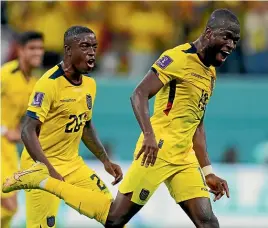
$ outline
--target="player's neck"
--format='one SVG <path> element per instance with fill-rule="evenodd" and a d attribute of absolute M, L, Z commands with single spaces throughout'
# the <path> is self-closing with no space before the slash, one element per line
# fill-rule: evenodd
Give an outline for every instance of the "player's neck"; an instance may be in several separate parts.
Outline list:
<path fill-rule="evenodd" d="M 195 41 L 193 43 L 197 50 L 197 53 L 200 60 L 205 66 L 209 67 L 211 65 L 207 57 L 206 52 L 206 47 L 205 42 L 202 36 L 200 37 Z"/>
<path fill-rule="evenodd" d="M 19 68 L 20 70 L 23 74 L 27 81 L 28 80 L 29 80 L 30 76 L 31 78 L 32 69 L 33 71 L 32 67 L 30 67 L 28 63 L 21 58 L 19 58 Z"/>
<path fill-rule="evenodd" d="M 67 64 L 63 61 L 62 63 L 61 61 L 61 65 L 64 72 L 65 77 L 69 78 L 67 79 L 69 80 L 75 84 L 81 84 L 82 80 L 82 75 L 74 70 L 73 66 L 71 64 Z"/>

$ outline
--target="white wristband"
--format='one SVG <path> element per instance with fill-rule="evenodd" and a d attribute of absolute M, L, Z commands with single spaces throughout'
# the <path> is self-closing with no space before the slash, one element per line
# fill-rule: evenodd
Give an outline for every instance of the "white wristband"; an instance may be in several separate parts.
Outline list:
<path fill-rule="evenodd" d="M 210 165 L 203 167 L 202 170 L 205 177 L 210 174 L 213 174 L 213 170 L 211 165 Z"/>

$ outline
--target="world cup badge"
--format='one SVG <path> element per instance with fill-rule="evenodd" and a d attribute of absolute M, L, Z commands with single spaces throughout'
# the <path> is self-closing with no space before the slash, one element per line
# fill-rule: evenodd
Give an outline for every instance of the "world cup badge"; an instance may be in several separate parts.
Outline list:
<path fill-rule="evenodd" d="M 35 107 L 41 107 L 45 94 L 46 93 L 39 92 L 35 92 L 35 94 L 32 102 L 31 105 Z"/>

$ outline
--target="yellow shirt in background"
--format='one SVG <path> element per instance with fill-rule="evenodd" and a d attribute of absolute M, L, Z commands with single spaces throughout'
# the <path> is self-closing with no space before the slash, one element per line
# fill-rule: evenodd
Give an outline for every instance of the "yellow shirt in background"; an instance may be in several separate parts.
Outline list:
<path fill-rule="evenodd" d="M 25 113 L 27 109 L 28 100 L 35 84 L 38 79 L 35 77 L 30 77 L 28 81 L 19 68 L 19 64 L 18 60 L 14 60 L 5 64 L 1 68 L 1 99 L 2 103 L 1 112 L 1 125 L 9 129 L 16 129 L 19 125 L 21 120 Z"/>
<path fill-rule="evenodd" d="M 149 12 L 144 12 L 140 11 L 134 12 L 129 16 L 127 24 L 128 24 L 128 32 L 131 36 L 131 40 L 130 42 L 131 46 L 131 50 L 136 51 L 153 53 L 157 50 L 155 41 L 157 39 L 161 40 L 165 43 L 171 41 L 174 30 L 172 20 L 163 12 L 158 10 L 154 10 Z"/>

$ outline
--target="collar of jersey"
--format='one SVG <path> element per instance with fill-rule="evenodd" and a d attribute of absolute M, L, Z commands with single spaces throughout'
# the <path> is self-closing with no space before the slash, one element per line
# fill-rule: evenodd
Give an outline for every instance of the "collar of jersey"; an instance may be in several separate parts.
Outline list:
<path fill-rule="evenodd" d="M 61 63 L 57 64 L 57 65 L 63 76 L 68 82 L 75 86 L 80 86 L 82 84 L 83 80 L 81 80 L 81 82 L 77 84 L 73 83 L 70 79 L 66 77 L 64 70 L 62 68 Z"/>
<path fill-rule="evenodd" d="M 191 42 L 192 43 L 188 43 L 191 45 L 192 53 L 196 54 L 198 58 L 201 63 L 205 68 L 209 69 L 210 67 L 205 65 L 202 61 L 198 53 L 197 54 L 197 49 L 193 43 Z"/>

